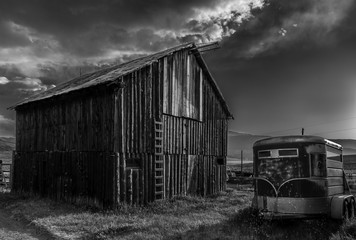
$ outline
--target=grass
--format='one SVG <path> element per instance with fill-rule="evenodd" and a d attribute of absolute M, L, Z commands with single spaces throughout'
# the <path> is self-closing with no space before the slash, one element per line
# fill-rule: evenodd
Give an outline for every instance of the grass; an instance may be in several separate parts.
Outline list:
<path fill-rule="evenodd" d="M 356 239 L 356 219 L 353 219 L 348 221 L 342 225 L 339 231 L 333 234 L 332 235 L 330 239 L 333 240 L 349 240 Z"/>
<path fill-rule="evenodd" d="M 114 211 L 104 211 L 68 204 L 55 202 L 48 199 L 44 199 L 22 196 L 18 196 L 11 194 L 0 194 L 1 207 L 10 212 L 14 219 L 30 221 L 33 225 L 50 233 L 53 237 L 65 239 L 113 239 L 117 238 L 124 239 L 170 239 L 193 238 L 198 232 L 198 236 L 206 234 L 204 227 L 210 226 L 214 227 L 219 225 L 224 222 L 228 222 L 240 210 L 249 206 L 252 194 L 250 191 L 240 191 L 231 189 L 226 192 L 208 198 L 194 197 L 177 197 L 170 200 L 162 201 L 158 201 L 145 207 L 135 207 L 123 205 L 118 209 Z M 218 237 L 217 233 L 211 236 Z"/>
<path fill-rule="evenodd" d="M 51 200 L 10 194 L 0 194 L 0 207 L 11 214 L 13 218 L 23 221 L 28 221 L 35 227 L 44 231 L 54 238 L 63 239 L 262 239 L 290 239 L 294 240 L 301 239 L 330 239 L 335 240 L 356 238 L 356 220 L 348 222 L 341 226 L 336 222 L 325 219 L 303 221 L 299 220 L 289 221 L 262 221 L 250 207 L 252 196 L 252 189 L 242 185 L 229 185 L 234 187 L 220 194 L 206 198 L 187 196 L 178 197 L 168 200 L 155 202 L 145 207 L 121 205 L 118 210 L 103 211 L 82 206 L 77 206 L 70 204 L 55 202 Z"/>

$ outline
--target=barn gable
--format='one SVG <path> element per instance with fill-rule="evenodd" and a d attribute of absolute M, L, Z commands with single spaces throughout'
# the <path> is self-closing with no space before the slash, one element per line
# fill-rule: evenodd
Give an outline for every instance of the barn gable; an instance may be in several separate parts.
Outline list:
<path fill-rule="evenodd" d="M 91 87 L 93 87 L 104 84 L 112 84 L 123 76 L 150 65 L 155 62 L 163 58 L 166 60 L 172 61 L 172 54 L 178 52 L 183 52 L 190 55 L 188 61 L 196 61 L 201 66 L 200 71 L 204 73 L 216 92 L 220 101 L 229 117 L 233 117 L 215 81 L 209 71 L 197 47 L 194 43 L 186 43 L 154 54 L 143 57 L 121 64 L 83 75 L 67 82 L 65 82 L 53 88 L 27 98 L 8 108 L 11 109 L 15 109 L 15 108 L 28 103 L 44 100 L 75 91 L 82 90 Z M 177 67 L 186 67 L 184 66 L 176 66 L 183 63 L 189 66 L 190 62 L 178 62 L 176 59 L 175 63 L 169 62 L 165 62 L 165 64 L 172 64 Z M 173 76 L 177 87 L 179 86 L 178 82 L 181 81 L 180 77 L 177 73 L 177 76 Z M 195 79 L 193 75 L 189 77 L 187 88 L 188 87 L 192 87 L 188 84 L 195 84 L 191 79 Z M 170 69 L 171 72 L 175 72 L 175 69 Z M 193 70 L 192 74 L 196 74 Z"/>

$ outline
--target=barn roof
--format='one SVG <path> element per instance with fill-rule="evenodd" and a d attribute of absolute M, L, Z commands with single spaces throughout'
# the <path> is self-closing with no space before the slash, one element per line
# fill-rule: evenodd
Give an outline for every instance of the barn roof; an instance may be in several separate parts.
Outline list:
<path fill-rule="evenodd" d="M 323 138 L 318 136 L 298 135 L 289 135 L 291 136 L 287 136 L 271 137 L 267 138 L 256 141 L 253 146 L 254 148 L 266 145 L 276 145 L 292 143 L 317 143 L 326 144 L 335 148 L 342 149 L 342 146 L 339 144 Z"/>
<path fill-rule="evenodd" d="M 191 50 L 195 55 L 200 63 L 202 68 L 207 74 L 214 87 L 223 106 L 229 117 L 233 117 L 215 81 L 211 75 L 197 47 L 194 43 L 186 43 L 181 45 L 161 51 L 151 55 L 146 56 L 124 63 L 89 73 L 60 84 L 53 88 L 32 96 L 28 97 L 12 106 L 8 109 L 14 109 L 20 106 L 30 103 L 51 98 L 71 92 L 103 84 L 107 84 L 116 80 L 120 77 L 139 69 L 151 64 L 161 58 L 174 52 L 185 49 Z"/>

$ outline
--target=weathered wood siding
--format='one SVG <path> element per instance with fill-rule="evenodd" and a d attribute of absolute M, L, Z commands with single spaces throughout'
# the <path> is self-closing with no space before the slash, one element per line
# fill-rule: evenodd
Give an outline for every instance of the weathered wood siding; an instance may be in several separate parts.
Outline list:
<path fill-rule="evenodd" d="M 116 154 L 112 151 L 114 142 L 113 131 L 113 103 L 114 96 L 112 90 L 104 90 L 99 88 L 94 91 L 76 93 L 53 101 L 34 103 L 24 108 L 17 109 L 16 140 L 16 151 L 14 155 L 14 177 L 13 190 L 29 192 L 60 199 L 90 203 L 95 205 L 104 206 L 112 205 L 115 201 L 115 196 L 114 192 L 116 188 L 115 179 L 117 161 Z"/>
<path fill-rule="evenodd" d="M 114 181 L 115 177 L 117 164 L 115 155 L 110 155 L 106 152 L 88 151 L 79 152 L 75 151 L 68 152 L 58 151 L 50 151 L 30 152 L 17 152 L 13 155 L 15 163 L 13 169 L 14 173 L 13 180 L 13 189 L 18 192 L 25 192 L 53 198 L 54 199 L 86 204 L 101 207 L 108 207 L 113 205 L 116 200 L 115 196 L 116 186 Z"/>
<path fill-rule="evenodd" d="M 165 156 L 166 196 L 172 196 L 186 193 L 203 195 L 212 194 L 225 189 L 227 142 L 227 136 L 228 118 L 207 75 L 200 66 L 194 55 L 184 51 L 163 58 L 163 113 L 164 136 L 163 151 Z M 217 158 L 222 158 L 224 161 L 217 161 Z"/>
<path fill-rule="evenodd" d="M 80 94 L 72 94 L 64 98 L 57 99 L 56 101 L 50 100 L 36 103 L 17 109 L 16 122 L 16 151 L 66 151 L 112 151 L 113 145 L 113 96 L 112 91 L 106 91 L 97 89 L 94 91 L 87 92 Z"/>
<path fill-rule="evenodd" d="M 118 80 L 121 84 L 122 88 L 118 88 L 115 92 L 114 109 L 114 150 L 117 154 L 119 165 L 117 172 L 117 202 L 126 202 L 132 204 L 140 204 L 149 202 L 155 200 L 154 191 L 154 123 L 156 116 L 155 109 L 159 108 L 154 105 L 156 101 L 158 106 L 158 94 L 155 95 L 156 81 L 159 80 L 157 76 L 159 74 L 157 63 L 153 63 L 123 77 Z"/>

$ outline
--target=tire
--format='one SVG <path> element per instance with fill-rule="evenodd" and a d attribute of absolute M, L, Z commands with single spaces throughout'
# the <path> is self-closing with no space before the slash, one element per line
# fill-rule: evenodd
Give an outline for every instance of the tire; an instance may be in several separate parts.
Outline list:
<path fill-rule="evenodd" d="M 349 205 L 349 218 L 351 219 L 355 218 L 355 200 L 353 199 L 351 199 Z"/>
<path fill-rule="evenodd" d="M 348 214 L 350 213 L 348 201 L 346 199 L 343 204 L 343 221 L 345 221 L 349 220 L 350 215 Z"/>

